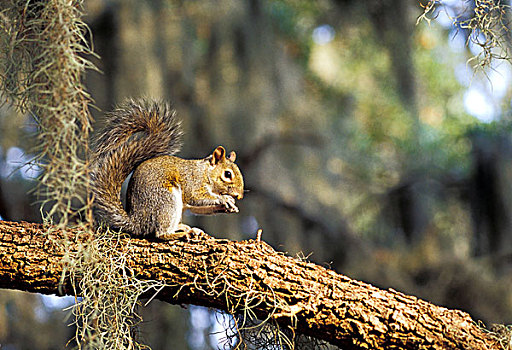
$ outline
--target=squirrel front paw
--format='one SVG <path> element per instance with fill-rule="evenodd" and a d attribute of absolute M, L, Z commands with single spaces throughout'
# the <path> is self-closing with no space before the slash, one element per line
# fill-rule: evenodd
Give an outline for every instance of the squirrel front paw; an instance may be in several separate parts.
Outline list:
<path fill-rule="evenodd" d="M 239 210 L 235 203 L 235 199 L 231 196 L 227 195 L 222 195 L 222 201 L 224 212 L 229 213 L 235 213 L 239 212 Z"/>

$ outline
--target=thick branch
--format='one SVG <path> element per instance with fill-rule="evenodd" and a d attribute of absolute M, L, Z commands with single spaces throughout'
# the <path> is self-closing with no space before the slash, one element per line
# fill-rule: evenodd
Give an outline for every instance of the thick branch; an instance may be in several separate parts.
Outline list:
<path fill-rule="evenodd" d="M 134 274 L 140 279 L 164 280 L 172 286 L 161 291 L 157 298 L 172 303 L 189 303 L 233 311 L 234 301 L 249 302 L 260 319 L 265 319 L 269 315 L 283 326 L 294 325 L 298 331 L 340 346 L 344 349 L 500 349 L 499 345 L 493 337 L 478 327 L 468 314 L 460 311 L 443 308 L 393 290 L 382 290 L 365 283 L 356 281 L 315 264 L 298 260 L 275 251 L 265 243 L 253 241 L 236 242 L 211 238 L 192 242 L 159 242 L 140 239 L 126 239 L 126 244 L 131 246 L 128 263 Z M 0 222 L 0 287 L 49 294 L 58 293 L 62 269 L 61 260 L 65 251 L 52 239 L 48 239 L 40 225 L 24 223 Z M 55 238 L 62 237 L 62 232 L 56 231 L 50 234 Z M 76 250 L 72 244 L 69 249 Z"/>

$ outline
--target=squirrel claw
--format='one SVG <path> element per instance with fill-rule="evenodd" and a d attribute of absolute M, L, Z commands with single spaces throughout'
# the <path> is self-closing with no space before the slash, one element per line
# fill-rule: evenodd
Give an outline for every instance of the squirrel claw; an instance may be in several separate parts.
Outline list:
<path fill-rule="evenodd" d="M 180 240 L 185 239 L 188 241 L 207 238 L 209 235 L 199 228 L 195 227 L 191 227 L 185 224 L 179 224 L 175 232 L 162 234 L 156 237 L 163 240 Z"/>
<path fill-rule="evenodd" d="M 180 223 L 178 226 L 177 232 L 179 232 L 183 234 L 183 236 L 187 238 L 187 241 L 207 238 L 210 236 L 201 229 L 196 227 L 192 227 L 188 225 Z"/>
<path fill-rule="evenodd" d="M 223 195 L 224 203 L 223 202 L 224 206 L 225 212 L 230 213 L 235 213 L 239 212 L 239 210 L 235 203 L 235 199 L 231 196 L 227 195 Z"/>
<path fill-rule="evenodd" d="M 187 234 L 188 233 L 184 232 L 177 231 L 177 232 L 161 234 L 156 236 L 158 239 L 167 240 L 165 241 L 177 240 L 181 239 L 187 236 Z"/>

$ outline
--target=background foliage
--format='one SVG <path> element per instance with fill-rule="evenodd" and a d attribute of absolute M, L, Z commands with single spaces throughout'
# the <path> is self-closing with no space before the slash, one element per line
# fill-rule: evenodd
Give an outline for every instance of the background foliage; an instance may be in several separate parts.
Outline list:
<path fill-rule="evenodd" d="M 467 28 L 472 19 L 486 16 L 477 10 L 487 3 L 497 7 L 500 2 L 446 2 L 429 13 L 430 22 L 415 23 L 424 10 L 418 1 L 306 1 L 255 0 L 235 2 L 226 0 L 185 2 L 160 0 L 148 2 L 86 0 L 84 19 L 91 29 L 95 52 L 102 58 L 93 60 L 103 73 L 88 71 L 86 85 L 98 109 L 92 111 L 99 129 L 102 114 L 127 97 L 150 96 L 171 100 L 184 122 L 186 137 L 182 157 L 203 157 L 220 144 L 236 151 L 250 191 L 240 204 L 241 214 L 206 218 L 185 217 L 186 222 L 200 226 L 213 235 L 237 240 L 254 238 L 258 228 L 264 229 L 262 238 L 280 250 L 304 256 L 350 276 L 385 288 L 392 287 L 447 307 L 463 309 L 486 323 L 510 323 L 512 316 L 511 269 L 512 213 L 510 113 L 512 75 L 508 62 L 495 59 L 508 52 L 508 31 L 503 30 L 499 47 L 491 49 L 494 60 L 486 62 L 485 31 Z M 28 145 L 35 128 L 30 115 L 19 117 L 6 105 L 0 111 L 0 217 L 11 220 L 40 221 L 39 207 L 26 192 L 37 184 L 32 177 L 40 170 L 22 165 L 33 156 Z M 1 291 L 0 298 L 0 344 L 10 344 L 16 349 L 61 349 L 74 331 L 69 329 L 54 300 L 33 295 Z M 154 349 L 200 349 L 217 348 L 220 335 L 207 335 L 224 327 L 217 314 L 195 307 L 184 309 L 153 302 L 141 310 L 144 319 L 139 336 Z M 497 30 L 508 29 L 508 8 L 502 7 L 503 21 Z M 34 332 L 34 327 L 52 328 L 51 332 Z"/>

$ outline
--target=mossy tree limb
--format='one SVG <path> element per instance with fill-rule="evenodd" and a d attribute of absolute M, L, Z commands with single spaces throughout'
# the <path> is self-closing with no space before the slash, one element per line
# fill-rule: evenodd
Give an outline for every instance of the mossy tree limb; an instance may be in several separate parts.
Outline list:
<path fill-rule="evenodd" d="M 323 267 L 287 256 L 274 250 L 264 242 L 250 241 L 236 242 L 211 238 L 188 242 L 181 241 L 165 242 L 122 238 L 117 248 L 126 256 L 128 268 L 119 272 L 131 274 L 142 280 L 165 280 L 167 287 L 158 292 L 157 298 L 173 304 L 187 303 L 212 307 L 235 313 L 251 311 L 261 319 L 273 319 L 283 327 L 293 326 L 296 331 L 336 344 L 344 349 L 500 349 L 499 344 L 493 336 L 482 329 L 464 312 L 443 308 L 393 290 L 382 290 L 368 284 L 354 280 Z M 0 287 L 49 294 L 72 294 L 69 277 L 64 278 L 64 284 L 60 285 L 65 249 L 56 242 L 62 241 L 63 231 L 55 230 L 49 234 L 41 225 L 0 221 Z M 87 240 L 86 236 L 75 235 L 67 251 L 77 251 Z"/>

